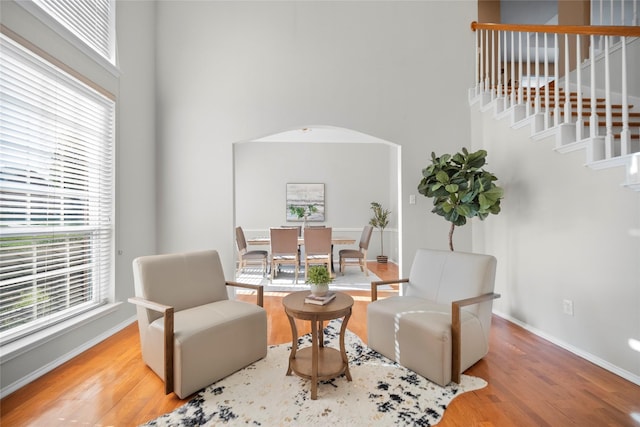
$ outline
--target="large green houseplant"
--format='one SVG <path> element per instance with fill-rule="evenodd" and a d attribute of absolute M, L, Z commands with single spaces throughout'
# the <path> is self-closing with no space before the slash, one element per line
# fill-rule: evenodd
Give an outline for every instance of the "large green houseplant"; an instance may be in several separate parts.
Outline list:
<path fill-rule="evenodd" d="M 441 216 L 451 223 L 449 234 L 449 249 L 453 251 L 453 235 L 455 227 L 465 225 L 468 218 L 479 217 L 482 221 L 490 214 L 498 214 L 500 210 L 500 202 L 503 196 L 503 190 L 494 183 L 497 179 L 495 175 L 482 169 L 486 162 L 487 151 L 481 150 L 470 153 L 464 147 L 462 151 L 453 155 L 447 154 L 438 157 L 432 152 L 430 165 L 423 169 L 422 173 L 423 177 L 418 186 L 419 193 L 427 197 L 433 198 L 434 209 L 431 211 Z"/>
<path fill-rule="evenodd" d="M 384 253 L 383 236 L 384 229 L 388 226 L 389 220 L 390 210 L 384 208 L 380 203 L 376 202 L 371 202 L 370 208 L 373 212 L 373 215 L 368 224 L 380 230 L 380 240 L 381 248 L 380 255 L 377 256 L 377 261 L 380 263 L 387 263 L 387 257 Z"/>

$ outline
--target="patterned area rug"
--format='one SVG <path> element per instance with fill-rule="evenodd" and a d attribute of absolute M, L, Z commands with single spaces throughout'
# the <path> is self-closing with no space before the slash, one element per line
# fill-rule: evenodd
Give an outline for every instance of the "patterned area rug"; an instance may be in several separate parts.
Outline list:
<path fill-rule="evenodd" d="M 400 425 L 433 426 L 439 422 L 452 399 L 465 392 L 483 388 L 488 384 L 480 378 L 463 375 L 460 385 L 453 383 L 443 388 L 402 367 L 370 349 L 354 334 L 347 330 L 345 342 L 353 381 L 349 383 L 344 376 L 318 384 L 318 400 L 310 400 L 310 382 L 294 375 L 286 376 L 290 344 L 277 345 L 269 348 L 267 357 L 232 375 L 211 385 L 196 395 L 191 401 L 174 411 L 149 422 L 144 426 L 210 426 L 223 424 L 234 425 L 288 426 L 331 425 L 337 426 L 376 425 Z M 325 345 L 338 348 L 338 336 L 341 320 L 333 320 L 325 328 Z M 299 338 L 300 345 L 307 346 L 311 340 L 309 333 Z"/>

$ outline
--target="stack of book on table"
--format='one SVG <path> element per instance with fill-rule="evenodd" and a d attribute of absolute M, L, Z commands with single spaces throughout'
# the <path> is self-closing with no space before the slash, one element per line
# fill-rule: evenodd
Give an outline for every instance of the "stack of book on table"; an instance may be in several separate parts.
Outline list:
<path fill-rule="evenodd" d="M 305 303 L 307 303 L 319 305 L 324 305 L 335 299 L 337 293 L 333 292 L 328 292 L 326 295 L 322 296 L 316 296 L 312 294 L 309 294 L 305 299 Z"/>

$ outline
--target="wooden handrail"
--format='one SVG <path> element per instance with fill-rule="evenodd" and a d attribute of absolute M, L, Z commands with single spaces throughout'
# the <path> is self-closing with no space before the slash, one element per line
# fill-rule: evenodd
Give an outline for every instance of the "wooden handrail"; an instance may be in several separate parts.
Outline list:
<path fill-rule="evenodd" d="M 640 37 L 640 26 L 582 26 L 560 25 L 541 25 L 519 24 L 479 23 L 474 20 L 471 24 L 472 31 L 480 30 L 496 30 L 522 32 L 543 33 L 573 34 L 588 35 L 615 36 Z"/>

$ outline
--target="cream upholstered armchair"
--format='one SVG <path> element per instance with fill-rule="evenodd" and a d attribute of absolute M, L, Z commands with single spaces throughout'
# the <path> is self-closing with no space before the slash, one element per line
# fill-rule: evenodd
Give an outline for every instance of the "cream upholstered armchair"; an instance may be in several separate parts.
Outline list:
<path fill-rule="evenodd" d="M 416 254 L 408 278 L 396 280 L 372 282 L 372 300 L 367 309 L 368 346 L 374 350 L 442 386 L 452 382 L 460 383 L 460 374 L 488 354 L 493 299 L 500 297 L 494 291 L 496 258 L 487 255 L 425 249 L 419 249 Z M 402 289 L 399 296 L 377 300 L 377 285 L 399 283 Z"/>
<path fill-rule="evenodd" d="M 217 250 L 137 257 L 133 262 L 135 296 L 128 301 L 136 305 L 143 360 L 165 383 L 165 391 L 168 395 L 172 391 L 182 399 L 224 377 L 264 357 L 267 352 L 267 317 L 263 306 L 263 290 L 261 285 L 251 285 L 225 281 L 223 270 Z M 230 300 L 227 293 L 227 286 L 240 286 L 257 290 L 257 304 Z"/>

